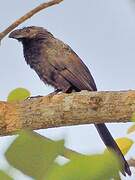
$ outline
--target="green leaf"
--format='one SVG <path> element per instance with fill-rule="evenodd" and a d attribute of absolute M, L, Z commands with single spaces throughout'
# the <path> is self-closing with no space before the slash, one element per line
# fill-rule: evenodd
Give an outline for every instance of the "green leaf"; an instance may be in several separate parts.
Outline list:
<path fill-rule="evenodd" d="M 135 122 L 135 113 L 133 113 L 131 119 L 132 122 Z"/>
<path fill-rule="evenodd" d="M 4 171 L 0 170 L 0 179 L 3 180 L 13 180 L 10 176 L 5 173 Z"/>
<path fill-rule="evenodd" d="M 87 156 L 83 155 L 79 157 L 73 158 L 72 158 L 70 162 L 62 166 L 56 165 L 51 169 L 53 170 L 49 172 L 47 177 L 44 178 L 44 180 L 87 180 L 108 180 L 114 177 L 119 177 L 120 164 L 117 157 L 112 153 L 109 152 L 102 155 L 95 155 Z"/>
<path fill-rule="evenodd" d="M 27 89 L 23 88 L 17 88 L 13 90 L 12 90 L 9 94 L 7 98 L 7 101 L 10 102 L 22 100 L 24 100 L 29 97 L 30 97 L 30 93 Z"/>
<path fill-rule="evenodd" d="M 25 174 L 34 178 L 37 180 L 41 180 L 44 177 L 48 170 L 52 165 L 54 161 L 59 154 L 63 152 L 64 146 L 64 142 L 63 140 L 59 141 L 50 141 L 45 139 L 45 138 L 34 132 L 24 132 L 24 131 L 20 133 L 20 134 L 16 139 L 11 145 L 5 154 L 6 157 L 9 163 L 13 166 L 21 171 Z"/>
<path fill-rule="evenodd" d="M 133 125 L 129 127 L 127 132 L 128 134 L 131 133 L 135 132 L 135 124 L 133 124 Z"/>
<path fill-rule="evenodd" d="M 115 139 L 115 140 L 123 154 L 124 155 L 128 154 L 127 153 L 130 149 L 134 142 L 133 141 L 133 140 L 126 137 L 122 137 L 124 138 L 119 138 Z"/>
<path fill-rule="evenodd" d="M 132 146 L 134 142 L 133 140 L 126 137 L 121 137 L 123 138 L 119 138 L 115 139 L 116 142 L 120 149 L 124 156 L 125 155 L 126 155 Z M 108 151 L 107 147 L 104 152 L 107 153 L 105 152 L 109 152 Z"/>

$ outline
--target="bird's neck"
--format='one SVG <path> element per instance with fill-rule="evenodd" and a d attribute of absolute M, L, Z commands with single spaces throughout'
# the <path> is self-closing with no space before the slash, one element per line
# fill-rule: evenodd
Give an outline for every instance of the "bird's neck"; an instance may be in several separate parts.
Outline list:
<path fill-rule="evenodd" d="M 40 39 L 28 40 L 26 39 L 22 41 L 24 54 L 25 59 L 27 63 L 27 64 L 31 64 L 31 60 L 32 61 L 36 63 L 39 58 L 36 58 L 40 56 L 41 52 L 41 49 L 43 48 L 41 48 L 44 41 L 45 40 Z"/>

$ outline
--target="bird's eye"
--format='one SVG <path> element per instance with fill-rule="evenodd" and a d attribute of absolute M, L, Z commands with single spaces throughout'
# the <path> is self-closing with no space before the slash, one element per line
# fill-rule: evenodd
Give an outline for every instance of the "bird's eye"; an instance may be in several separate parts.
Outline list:
<path fill-rule="evenodd" d="M 26 32 L 29 33 L 30 33 L 30 29 L 26 29 Z"/>

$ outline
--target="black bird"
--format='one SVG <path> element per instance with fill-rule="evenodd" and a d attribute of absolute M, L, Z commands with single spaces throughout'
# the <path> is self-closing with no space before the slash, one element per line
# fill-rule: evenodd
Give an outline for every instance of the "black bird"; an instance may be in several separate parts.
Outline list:
<path fill-rule="evenodd" d="M 74 91 L 78 92 L 82 90 L 97 91 L 96 85 L 92 76 L 89 70 L 80 58 L 69 46 L 53 36 L 52 34 L 42 27 L 30 26 L 31 27 L 26 27 L 22 29 L 15 30 L 10 33 L 9 37 L 16 39 L 22 42 L 23 46 L 23 50 L 25 59 L 32 69 L 34 69 L 42 81 L 46 84 L 53 86 L 57 92 L 62 91 L 60 92 L 70 93 Z M 107 147 L 115 151 L 122 163 L 123 170 L 122 172 L 125 176 L 126 174 L 131 175 L 131 172 L 128 164 L 118 146 L 108 130 L 105 124 L 94 124 L 97 130 L 103 141 Z"/>

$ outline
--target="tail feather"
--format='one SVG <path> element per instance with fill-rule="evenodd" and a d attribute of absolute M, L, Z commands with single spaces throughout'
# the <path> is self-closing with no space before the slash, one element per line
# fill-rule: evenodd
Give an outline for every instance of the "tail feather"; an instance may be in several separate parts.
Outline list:
<path fill-rule="evenodd" d="M 121 160 L 123 164 L 123 169 L 122 174 L 125 175 L 126 175 L 125 172 L 129 175 L 131 175 L 131 172 L 128 164 L 124 157 L 124 156 L 119 148 L 117 144 L 110 133 L 105 124 L 95 124 L 95 126 L 100 136 L 104 143 L 108 148 L 113 149 Z"/>

